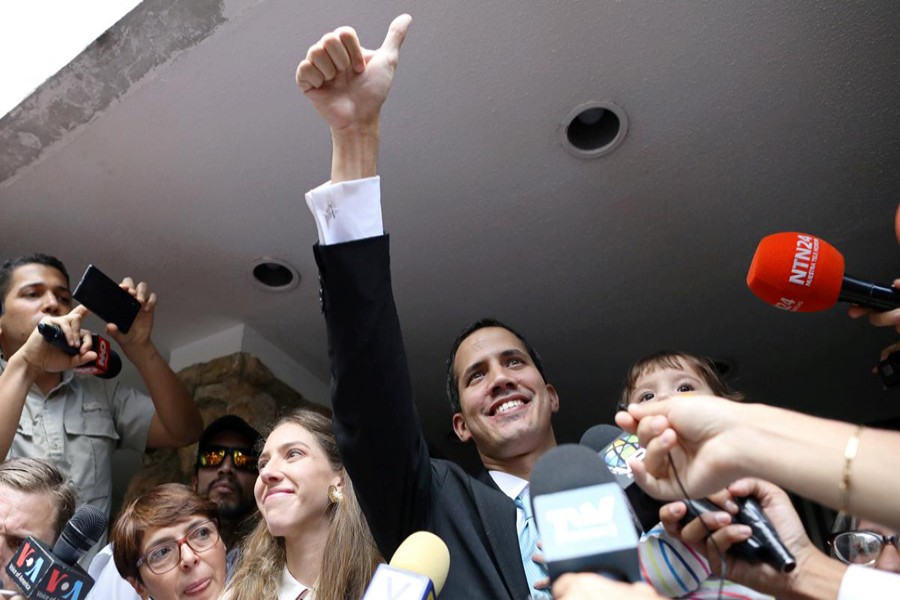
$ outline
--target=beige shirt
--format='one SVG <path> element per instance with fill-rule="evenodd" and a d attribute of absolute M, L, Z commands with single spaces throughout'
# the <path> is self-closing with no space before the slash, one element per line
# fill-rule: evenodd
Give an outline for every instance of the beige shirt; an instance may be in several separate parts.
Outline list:
<path fill-rule="evenodd" d="M 144 452 L 150 425 L 155 409 L 151 399 L 142 393 L 120 385 L 115 379 L 104 380 L 88 375 L 78 375 L 66 370 L 60 383 L 46 396 L 34 385 L 29 389 L 8 457 L 46 457 L 70 475 L 76 487 L 79 505 L 91 504 L 109 515 L 112 489 L 111 468 L 112 453 L 117 449 L 126 448 Z M 0 373 L 6 367 L 7 361 L 0 359 Z"/>

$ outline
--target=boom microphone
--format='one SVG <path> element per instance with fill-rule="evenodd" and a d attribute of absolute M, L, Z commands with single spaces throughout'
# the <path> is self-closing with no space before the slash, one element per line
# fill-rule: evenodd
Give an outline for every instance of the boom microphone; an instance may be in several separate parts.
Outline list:
<path fill-rule="evenodd" d="M 633 582 L 641 581 L 640 566 L 637 549 L 638 538 L 625 495 L 607 468 L 592 450 L 580 445 L 566 444 L 549 450 L 535 463 L 530 484 L 530 496 L 550 577 L 553 581 L 566 572 L 592 571 L 616 580 Z"/>
<path fill-rule="evenodd" d="M 378 567 L 364 595 L 362 600 L 434 600 L 441 591 L 446 580 L 449 569 L 450 558 L 447 546 L 437 535 L 424 531 L 418 531 L 406 538 L 397 549 L 388 565 L 381 563 Z"/>
<path fill-rule="evenodd" d="M 624 491 L 644 532 L 649 531 L 659 523 L 659 510 L 663 503 L 650 496 L 634 482 L 632 470 L 626 462 L 631 458 L 643 459 L 645 451 L 639 444 L 637 435 L 628 433 L 615 426 L 600 423 L 588 429 L 581 438 L 580 445 L 585 446 L 596 452 Z"/>
<path fill-rule="evenodd" d="M 92 334 L 92 349 L 98 353 L 97 359 L 79 367 L 75 370 L 80 373 L 94 375 L 99 378 L 108 379 L 116 377 L 122 369 L 122 361 L 116 352 L 112 350 L 110 342 L 96 334 Z M 38 330 L 45 340 L 65 353 L 73 356 L 79 353 L 79 348 L 69 345 L 60 327 L 54 324 L 39 323 Z"/>
<path fill-rule="evenodd" d="M 101 537 L 107 526 L 107 516 L 95 507 L 86 505 L 79 508 L 67 524 L 52 551 L 41 542 L 30 536 L 23 541 L 5 568 L 12 580 L 27 598 L 37 598 L 41 600 L 84 600 L 95 581 L 75 563 Z"/>
<path fill-rule="evenodd" d="M 779 309 L 795 312 L 813 312 L 828 309 L 838 301 L 851 303 L 881 311 L 893 310 L 900 307 L 900 290 L 863 281 L 845 274 L 843 255 L 832 246 L 820 238 L 807 234 L 792 232 L 783 232 L 766 236 L 761 240 L 752 260 L 747 277 L 747 285 L 756 296 Z"/>

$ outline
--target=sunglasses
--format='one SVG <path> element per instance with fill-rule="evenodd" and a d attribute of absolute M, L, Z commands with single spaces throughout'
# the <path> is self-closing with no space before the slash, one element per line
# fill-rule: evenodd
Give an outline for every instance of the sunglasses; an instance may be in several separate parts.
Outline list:
<path fill-rule="evenodd" d="M 217 467 L 225 460 L 226 456 L 230 456 L 233 464 L 236 469 L 252 472 L 257 472 L 257 455 L 247 448 L 238 448 L 219 446 L 210 446 L 201 449 L 198 453 L 197 467 Z"/>

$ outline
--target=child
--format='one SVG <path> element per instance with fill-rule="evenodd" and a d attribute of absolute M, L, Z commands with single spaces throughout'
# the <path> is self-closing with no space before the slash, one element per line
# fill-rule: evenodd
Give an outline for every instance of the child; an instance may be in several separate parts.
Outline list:
<path fill-rule="evenodd" d="M 676 394 L 691 393 L 707 394 L 742 401 L 744 396 L 730 390 L 720 376 L 713 362 L 706 358 L 683 352 L 660 351 L 639 360 L 629 370 L 621 397 L 617 404 L 617 410 L 625 410 L 630 403 L 662 401 Z M 696 551 L 683 544 L 674 544 L 660 524 L 646 533 L 639 548 L 644 578 L 660 593 L 669 597 L 688 598 L 695 600 L 717 598 L 720 582 L 711 571 L 708 561 Z M 767 599 L 771 597 L 726 580 L 722 588 L 722 597 L 733 599 Z"/>
<path fill-rule="evenodd" d="M 694 392 L 718 396 L 742 402 L 744 398 L 740 393 L 731 391 L 721 378 L 713 362 L 707 358 L 683 352 L 660 351 L 643 358 L 632 365 L 626 378 L 622 394 L 617 406 L 617 410 L 626 410 L 629 404 L 655 400 L 664 400 L 673 394 Z"/>

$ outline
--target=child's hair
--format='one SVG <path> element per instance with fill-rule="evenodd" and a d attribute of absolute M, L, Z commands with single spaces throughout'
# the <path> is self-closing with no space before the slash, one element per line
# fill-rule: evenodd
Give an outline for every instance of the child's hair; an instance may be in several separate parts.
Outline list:
<path fill-rule="evenodd" d="M 708 358 L 681 351 L 659 351 L 643 358 L 633 364 L 629 370 L 625 379 L 623 391 L 617 405 L 617 410 L 626 410 L 629 403 L 629 398 L 634 391 L 639 378 L 644 375 L 664 368 L 692 370 L 707 384 L 715 395 L 737 401 L 743 401 L 744 397 L 741 393 L 732 391 L 722 378 L 714 362 Z"/>

